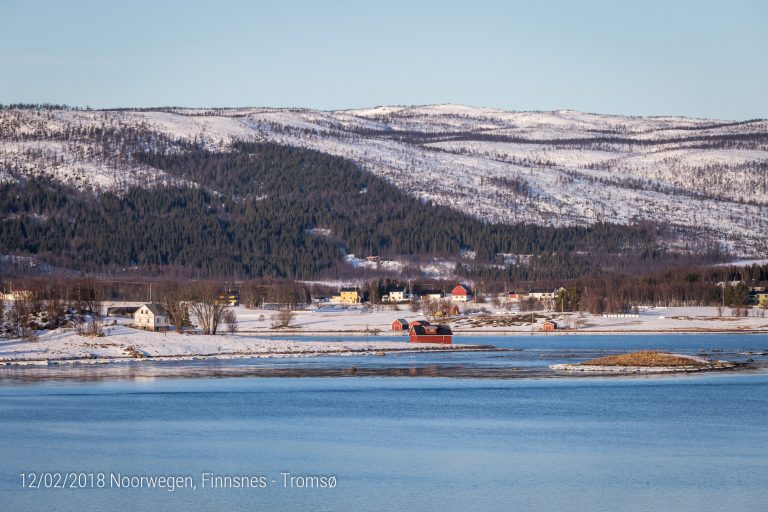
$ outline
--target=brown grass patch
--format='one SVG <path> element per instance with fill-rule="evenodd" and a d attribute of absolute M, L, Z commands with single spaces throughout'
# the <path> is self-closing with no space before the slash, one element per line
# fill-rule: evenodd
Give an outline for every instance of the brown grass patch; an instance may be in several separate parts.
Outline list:
<path fill-rule="evenodd" d="M 684 356 L 653 351 L 639 351 L 633 353 L 602 357 L 581 363 L 583 365 L 614 366 L 633 366 L 656 367 L 695 366 L 707 366 L 707 364 L 688 357 Z"/>
<path fill-rule="evenodd" d="M 540 319 L 550 320 L 550 318 L 546 316 L 535 313 L 533 314 L 505 315 L 480 315 L 466 320 L 469 328 L 490 327 L 510 327 L 520 325 L 531 325 L 532 320 L 534 323 Z"/>
<path fill-rule="evenodd" d="M 142 352 L 138 350 L 133 346 L 128 346 L 123 349 L 123 350 L 129 357 L 136 358 L 146 358 L 146 355 Z"/>

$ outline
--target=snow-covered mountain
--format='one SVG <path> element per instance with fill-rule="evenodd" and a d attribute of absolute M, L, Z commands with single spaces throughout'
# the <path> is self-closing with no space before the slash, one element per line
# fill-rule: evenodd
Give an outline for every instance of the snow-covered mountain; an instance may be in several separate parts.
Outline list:
<path fill-rule="evenodd" d="M 736 122 L 676 117 L 633 117 L 590 114 L 571 111 L 541 112 L 516 112 L 456 105 L 432 105 L 416 107 L 380 107 L 360 110 L 326 111 L 303 109 L 176 109 L 99 111 L 16 108 L 0 109 L 0 180 L 15 180 L 29 174 L 44 174 L 79 187 L 101 190 L 179 182 L 160 170 L 135 163 L 131 155 L 136 150 L 183 151 L 184 142 L 197 142 L 222 152 L 235 140 L 263 140 L 310 148 L 351 159 L 417 197 L 448 205 L 489 221 L 526 222 L 548 225 L 583 225 L 603 221 L 627 224 L 647 220 L 680 226 L 687 234 L 682 243 L 719 241 L 730 250 L 743 255 L 760 255 L 768 251 L 768 120 Z"/>

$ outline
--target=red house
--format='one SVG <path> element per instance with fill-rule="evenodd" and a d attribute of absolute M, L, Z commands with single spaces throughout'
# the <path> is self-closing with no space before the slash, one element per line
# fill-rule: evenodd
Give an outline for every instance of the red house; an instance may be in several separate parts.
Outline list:
<path fill-rule="evenodd" d="M 425 320 L 415 320 L 411 322 L 410 321 L 409 328 L 411 328 L 411 329 L 416 326 L 424 326 L 429 325 L 429 322 Z"/>
<path fill-rule="evenodd" d="M 453 302 L 466 302 L 470 301 L 472 296 L 472 292 L 470 288 L 462 284 L 458 284 L 451 292 L 451 298 Z"/>
<path fill-rule="evenodd" d="M 409 342 L 414 343 L 433 343 L 452 344 L 452 332 L 449 326 L 445 325 L 417 325 L 410 328 Z"/>
<path fill-rule="evenodd" d="M 394 331 L 404 331 L 409 329 L 409 323 L 404 319 L 397 319 L 392 322 L 391 326 L 391 330 Z"/>

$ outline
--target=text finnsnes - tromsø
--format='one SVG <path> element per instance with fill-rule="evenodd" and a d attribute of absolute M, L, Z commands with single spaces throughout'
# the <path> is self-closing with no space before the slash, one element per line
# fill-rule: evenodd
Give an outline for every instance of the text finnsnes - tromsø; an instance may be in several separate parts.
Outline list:
<path fill-rule="evenodd" d="M 19 474 L 23 488 L 32 489 L 68 489 L 77 488 L 100 489 L 161 489 L 173 492 L 182 489 L 264 489 L 270 487 L 280 487 L 288 489 L 331 489 L 336 487 L 338 482 L 335 475 L 300 475 L 282 471 L 279 478 L 271 478 L 264 474 L 246 475 L 221 475 L 210 472 L 202 472 L 198 478 L 188 475 L 146 475 L 126 474 L 119 472 L 25 472 Z"/>

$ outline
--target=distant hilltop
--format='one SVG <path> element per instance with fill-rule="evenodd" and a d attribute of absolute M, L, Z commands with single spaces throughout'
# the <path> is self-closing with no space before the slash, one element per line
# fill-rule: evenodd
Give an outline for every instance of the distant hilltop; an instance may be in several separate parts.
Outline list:
<path fill-rule="evenodd" d="M 310 149 L 349 159 L 413 197 L 452 208 L 485 221 L 507 223 L 522 222 L 545 226 L 585 226 L 600 222 L 631 224 L 649 222 L 676 227 L 680 235 L 668 242 L 684 251 L 699 243 L 714 244 L 739 255 L 757 255 L 768 247 L 768 120 L 737 122 L 679 117 L 635 117 L 581 113 L 570 110 L 546 112 L 517 112 L 449 104 L 418 106 L 383 106 L 366 109 L 327 111 L 295 108 L 147 109 L 85 110 L 30 106 L 0 109 L 0 179 L 7 182 L 31 175 L 47 175 L 65 184 L 102 190 L 117 190 L 173 180 L 164 170 L 132 158 L 135 152 L 180 151 L 192 146 L 225 153 L 234 141 L 264 141 Z"/>

